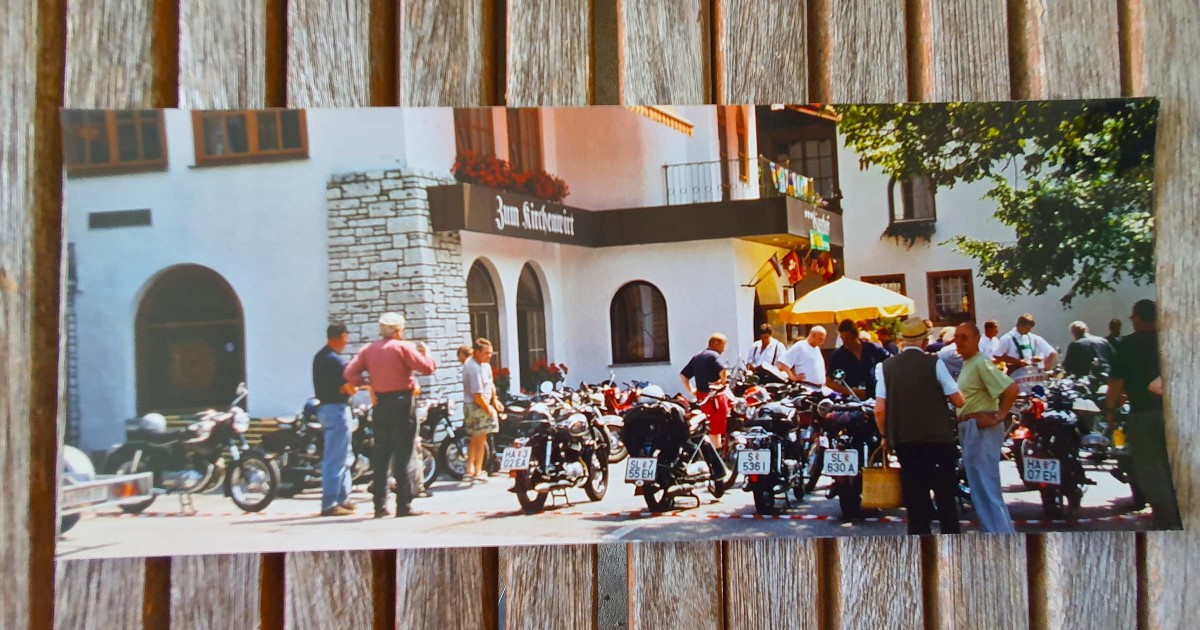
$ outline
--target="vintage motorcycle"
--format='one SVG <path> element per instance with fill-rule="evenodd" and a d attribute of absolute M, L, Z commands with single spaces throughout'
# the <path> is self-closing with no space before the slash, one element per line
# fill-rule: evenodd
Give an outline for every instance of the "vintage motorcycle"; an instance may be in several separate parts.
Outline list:
<path fill-rule="evenodd" d="M 1069 381 L 1049 384 L 1043 391 L 1036 387 L 1030 398 L 1044 401 L 1044 411 L 1037 412 L 1038 407 L 1032 406 L 1033 412 L 1022 412 L 1021 423 L 1029 432 L 1022 441 L 1020 465 L 1023 480 L 1039 491 L 1044 512 L 1047 518 L 1057 520 L 1073 516 L 1078 512 L 1085 486 L 1094 484 L 1086 475 L 1079 455 L 1081 446 L 1081 430 L 1079 419 L 1071 409 L 1079 398 Z"/>
<path fill-rule="evenodd" d="M 277 429 L 263 435 L 260 446 L 278 469 L 280 478 L 280 497 L 291 498 L 308 489 L 320 487 L 320 469 L 324 451 L 324 436 L 317 412 L 320 402 L 315 398 L 310 398 L 295 416 L 279 418 Z M 357 425 L 351 437 L 353 460 L 351 464 L 351 476 L 353 484 L 370 478 L 371 465 L 370 456 L 374 443 L 369 402 L 359 402 L 350 406 Z"/>
<path fill-rule="evenodd" d="M 736 444 L 738 470 L 745 478 L 745 491 L 752 493 L 756 512 L 769 516 L 778 512 L 777 498 L 782 495 L 785 503 L 790 505 L 789 492 L 796 501 L 802 501 L 805 494 L 805 472 L 806 458 L 803 444 L 798 438 L 799 424 L 797 420 L 798 412 L 792 400 L 767 403 L 759 408 L 753 417 L 747 421 L 745 431 L 738 436 Z"/>
<path fill-rule="evenodd" d="M 651 385 L 643 391 L 639 404 L 626 413 L 620 435 L 630 452 L 626 473 L 626 481 L 635 485 L 635 494 L 642 495 L 650 512 L 662 512 L 673 508 L 679 496 L 691 496 L 699 501 L 694 492 L 704 486 L 717 499 L 724 494 L 730 473 L 723 459 L 708 437 L 708 419 L 703 412 L 688 407 L 686 401 L 666 398 L 661 389 Z M 713 390 L 709 395 L 721 395 L 720 390 Z"/>
<path fill-rule="evenodd" d="M 862 471 L 870 455 L 882 441 L 874 420 L 874 400 L 858 401 L 825 399 L 817 404 L 817 415 L 820 419 L 821 429 L 828 440 L 828 445 L 821 454 L 822 468 L 821 473 L 832 478 L 833 482 L 828 493 L 829 498 L 837 496 L 842 517 L 848 519 L 861 518 L 862 482 Z"/>
<path fill-rule="evenodd" d="M 106 472 L 110 474 L 153 473 L 156 492 L 179 494 L 182 509 L 194 511 L 190 496 L 205 487 L 219 471 L 218 463 L 224 461 L 225 466 L 224 493 L 241 509 L 248 512 L 257 512 L 266 508 L 278 494 L 280 486 L 279 473 L 263 451 L 249 447 L 245 435 L 250 423 L 249 415 L 237 405 L 248 395 L 244 382 L 238 385 L 236 397 L 226 412 L 208 410 L 198 414 L 197 419 L 186 428 L 168 432 L 163 415 L 150 413 L 139 419 L 135 425 L 127 428 L 127 442 L 112 449 L 106 459 Z M 157 495 L 152 495 L 144 501 L 121 505 L 123 511 L 135 514 L 142 512 L 152 504 Z"/>
<path fill-rule="evenodd" d="M 578 392 L 553 397 L 550 383 L 544 382 L 540 391 L 550 399 L 533 403 L 520 420 L 530 427 L 526 436 L 515 439 L 503 454 L 501 469 L 515 480 L 512 488 L 525 514 L 543 511 L 548 497 L 554 493 L 582 487 L 591 501 L 600 501 L 606 495 L 609 477 L 609 445 L 607 429 L 600 419 L 600 412 L 585 396 Z"/>

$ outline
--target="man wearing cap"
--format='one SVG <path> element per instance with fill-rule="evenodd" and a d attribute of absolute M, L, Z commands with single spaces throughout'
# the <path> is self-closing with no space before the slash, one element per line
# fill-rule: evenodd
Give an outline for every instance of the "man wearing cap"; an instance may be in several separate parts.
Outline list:
<path fill-rule="evenodd" d="M 343 373 L 348 383 L 358 386 L 364 382 L 363 373 L 368 373 L 376 399 L 373 409 L 373 419 L 375 434 L 375 449 L 372 457 L 375 518 L 387 516 L 385 505 L 388 487 L 388 473 L 394 458 L 396 481 L 396 517 L 417 514 L 411 507 L 412 487 L 407 478 L 407 464 L 412 454 L 416 427 L 410 416 L 414 390 L 417 386 L 415 374 L 430 375 L 437 367 L 424 342 L 413 344 L 402 340 L 405 323 L 403 315 L 396 313 L 384 313 L 379 320 L 380 338 L 362 348 Z"/>
<path fill-rule="evenodd" d="M 886 445 L 893 446 L 901 465 L 900 476 L 909 534 L 930 534 L 936 504 L 940 533 L 958 533 L 957 486 L 954 420 L 946 399 L 956 406 L 963 406 L 963 397 L 944 364 L 934 355 L 924 352 L 928 342 L 928 329 L 919 317 L 909 317 L 902 326 L 903 351 L 876 366 L 875 420 Z"/>
<path fill-rule="evenodd" d="M 762 365 L 774 366 L 783 356 L 786 350 L 782 342 L 773 337 L 771 325 L 764 322 L 759 328 L 760 336 L 758 342 L 754 343 L 747 357 L 747 363 L 750 368 L 756 368 Z"/>
<path fill-rule="evenodd" d="M 806 338 L 797 342 L 789 349 L 777 363 L 777 367 L 785 372 L 791 381 L 807 383 L 819 387 L 824 388 L 826 384 L 826 365 L 820 349 L 826 338 L 826 331 L 823 326 L 813 326 Z"/>
<path fill-rule="evenodd" d="M 1150 385 L 1161 377 L 1160 355 L 1156 319 L 1156 303 L 1148 298 L 1134 303 L 1130 319 L 1135 332 L 1120 339 L 1111 371 L 1106 398 L 1106 417 L 1112 427 L 1123 397 L 1127 397 L 1131 413 L 1124 426 L 1129 445 L 1133 470 L 1133 481 L 1151 506 L 1153 526 L 1162 529 L 1175 529 L 1181 526 L 1180 514 L 1176 500 L 1168 457 L 1162 396 L 1152 391 Z"/>
<path fill-rule="evenodd" d="M 1009 371 L 1039 363 L 1043 368 L 1048 369 L 1053 366 L 1057 357 L 1057 352 L 1044 338 L 1032 332 L 1036 324 L 1033 315 L 1026 313 L 1019 317 L 1015 327 L 997 340 L 994 351 L 995 356 L 1007 366 Z"/>
<path fill-rule="evenodd" d="M 962 371 L 956 382 L 965 401 L 959 412 L 958 435 L 962 450 L 962 461 L 971 491 L 972 503 L 984 531 L 991 533 L 1015 533 L 1012 521 L 1003 499 L 999 468 L 1001 446 L 1005 436 L 1005 428 L 1003 423 L 1019 393 L 1017 384 L 979 351 L 980 330 L 973 322 L 959 324 L 955 332 L 954 341 L 963 358 Z"/>

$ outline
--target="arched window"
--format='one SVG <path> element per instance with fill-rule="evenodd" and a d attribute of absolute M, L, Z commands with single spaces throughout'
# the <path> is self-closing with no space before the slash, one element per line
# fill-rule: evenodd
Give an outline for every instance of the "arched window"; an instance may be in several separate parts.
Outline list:
<path fill-rule="evenodd" d="M 470 269 L 467 280 L 467 295 L 472 341 L 482 336 L 492 342 L 494 353 L 491 361 L 493 366 L 499 368 L 501 354 L 498 294 L 490 273 L 481 261 L 477 260 Z"/>
<path fill-rule="evenodd" d="M 197 265 L 182 265 L 165 270 L 151 282 L 139 305 L 136 318 L 136 360 L 138 413 L 157 412 L 192 412 L 209 407 L 223 408 L 234 398 L 237 385 L 245 379 L 244 320 L 240 301 L 227 281 L 213 270 Z"/>
<path fill-rule="evenodd" d="M 666 302 L 660 290 L 647 282 L 635 281 L 620 287 L 610 304 L 610 315 L 613 363 L 618 364 L 670 361 Z"/>
<path fill-rule="evenodd" d="M 526 264 L 520 276 L 517 292 L 518 340 L 521 380 L 521 387 L 534 392 L 538 384 L 531 379 L 531 367 L 539 362 L 547 360 L 547 347 L 545 321 L 545 305 L 540 280 L 531 265 Z"/>
<path fill-rule="evenodd" d="M 920 176 L 898 182 L 895 178 L 890 178 L 888 184 L 889 225 L 906 222 L 931 222 L 936 220 L 936 209 L 935 190 L 929 179 L 923 176 Z M 896 199 L 896 184 L 900 183 L 900 204 Z"/>

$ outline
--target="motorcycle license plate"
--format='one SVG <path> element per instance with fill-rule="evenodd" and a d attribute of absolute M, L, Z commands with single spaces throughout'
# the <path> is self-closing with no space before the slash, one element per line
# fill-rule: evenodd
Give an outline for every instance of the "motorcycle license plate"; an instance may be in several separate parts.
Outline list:
<path fill-rule="evenodd" d="M 1029 482 L 1061 485 L 1061 465 L 1060 460 L 1054 459 L 1046 459 L 1027 457 L 1024 460 L 1024 479 Z"/>
<path fill-rule="evenodd" d="M 829 476 L 856 476 L 859 472 L 858 452 L 852 451 L 845 451 L 827 450 L 824 454 L 824 463 L 823 474 Z"/>
<path fill-rule="evenodd" d="M 652 481 L 656 478 L 657 458 L 629 458 L 626 470 L 626 481 L 632 482 L 639 481 Z"/>
<path fill-rule="evenodd" d="M 531 447 L 510 447 L 504 450 L 501 463 L 501 468 L 502 472 L 514 470 L 528 470 L 532 451 Z"/>
<path fill-rule="evenodd" d="M 765 449 L 760 450 L 743 450 L 738 453 L 738 472 L 745 475 L 752 474 L 765 474 L 770 472 L 770 451 Z"/>

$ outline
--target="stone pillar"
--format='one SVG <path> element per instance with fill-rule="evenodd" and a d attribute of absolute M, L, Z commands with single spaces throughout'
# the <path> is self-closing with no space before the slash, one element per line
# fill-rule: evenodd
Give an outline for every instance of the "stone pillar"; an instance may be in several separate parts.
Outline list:
<path fill-rule="evenodd" d="M 431 393 L 435 388 L 460 398 L 462 388 L 460 371 L 455 354 L 458 347 L 471 339 L 460 235 L 456 232 L 433 233 L 426 188 L 452 181 L 403 169 L 335 175 L 327 182 L 329 305 L 330 319 L 343 322 L 350 328 L 350 353 L 378 336 L 377 319 L 386 310 L 403 313 L 407 321 L 405 338 L 428 343 L 439 368 L 432 377 L 421 378 L 422 387 Z"/>

